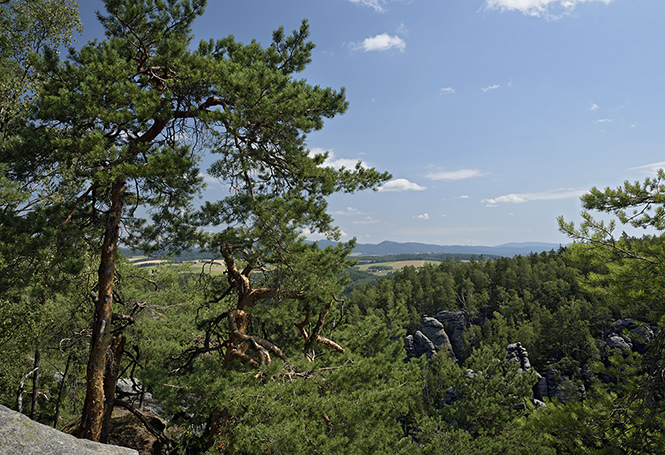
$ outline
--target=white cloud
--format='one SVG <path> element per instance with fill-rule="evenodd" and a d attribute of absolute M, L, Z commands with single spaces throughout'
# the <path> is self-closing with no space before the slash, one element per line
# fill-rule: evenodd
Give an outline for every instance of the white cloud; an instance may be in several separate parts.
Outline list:
<path fill-rule="evenodd" d="M 600 2 L 604 4 L 609 4 L 613 0 L 485 0 L 485 9 L 505 11 L 518 11 L 528 16 L 537 17 L 544 17 L 550 19 L 558 19 L 573 12 L 577 6 L 583 3 L 596 2 Z"/>
<path fill-rule="evenodd" d="M 463 169 L 455 171 L 443 171 L 431 172 L 426 175 L 426 177 L 432 180 L 460 180 L 477 177 L 484 175 L 484 173 L 479 170 L 475 169 Z"/>
<path fill-rule="evenodd" d="M 636 167 L 630 168 L 630 170 L 637 170 L 644 171 L 648 174 L 654 174 L 660 169 L 665 169 L 665 161 L 660 161 L 662 162 L 658 162 L 645 165 Z"/>
<path fill-rule="evenodd" d="M 599 119 L 595 121 L 598 123 L 610 123 L 614 121 L 611 119 L 603 118 L 605 119 Z"/>
<path fill-rule="evenodd" d="M 384 6 L 386 2 L 381 0 L 348 0 L 353 3 L 360 4 L 360 5 L 369 7 L 374 9 L 375 11 L 382 12 L 384 11 Z"/>
<path fill-rule="evenodd" d="M 359 210 L 352 207 L 346 207 L 346 209 L 342 210 L 332 211 L 331 214 L 335 216 L 354 216 L 365 215 L 365 213 L 360 211 Z"/>
<path fill-rule="evenodd" d="M 360 43 L 355 43 L 351 45 L 352 48 L 358 50 L 362 50 L 366 52 L 375 51 L 386 51 L 396 47 L 400 52 L 404 52 L 406 47 L 406 43 L 403 39 L 396 35 L 392 36 L 384 33 L 366 39 Z"/>
<path fill-rule="evenodd" d="M 458 198 L 463 199 L 469 199 L 469 196 L 467 195 L 462 195 Z"/>
<path fill-rule="evenodd" d="M 404 2 L 411 0 L 348 0 L 355 4 L 360 4 L 358 5 L 369 7 L 380 13 L 387 11 L 388 7 L 391 3 Z"/>
<path fill-rule="evenodd" d="M 426 189 L 426 188 L 417 184 L 402 178 L 403 179 L 394 179 L 387 182 L 378 189 L 378 191 L 387 191 L 385 192 L 394 191 L 421 191 Z"/>
<path fill-rule="evenodd" d="M 429 215 L 428 213 L 424 213 L 424 214 L 414 216 L 415 219 L 422 220 L 429 220 Z"/>
<path fill-rule="evenodd" d="M 598 104 L 592 103 L 589 109 L 589 110 L 593 112 L 598 110 L 599 108 Z"/>
<path fill-rule="evenodd" d="M 340 169 L 343 167 L 347 169 L 354 169 L 358 162 L 360 161 L 362 167 L 367 168 L 368 166 L 364 163 L 357 159 L 341 158 L 337 158 L 332 150 L 327 150 L 320 148 L 314 148 L 310 150 L 310 156 L 323 154 L 327 152 L 329 157 L 324 161 L 323 166 L 327 167 L 331 167 L 335 169 Z"/>
<path fill-rule="evenodd" d="M 501 86 L 498 84 L 494 84 L 489 86 L 483 87 L 480 89 L 484 92 L 486 92 L 498 89 Z"/>
<path fill-rule="evenodd" d="M 440 94 L 444 95 L 453 94 L 457 92 L 451 87 L 445 87 L 440 89 Z"/>
<path fill-rule="evenodd" d="M 308 228 L 304 228 L 301 233 L 310 241 L 316 241 L 326 239 L 328 239 L 328 233 L 313 232 Z M 344 232 L 345 231 L 340 230 L 340 235 L 343 239 L 348 237 L 348 233 Z"/>
<path fill-rule="evenodd" d="M 571 189 L 562 188 L 558 189 L 535 193 L 514 193 L 500 196 L 495 198 L 485 199 L 481 201 L 490 206 L 495 206 L 499 204 L 508 203 L 516 204 L 539 200 L 555 200 L 580 197 L 588 191 L 584 189 Z"/>

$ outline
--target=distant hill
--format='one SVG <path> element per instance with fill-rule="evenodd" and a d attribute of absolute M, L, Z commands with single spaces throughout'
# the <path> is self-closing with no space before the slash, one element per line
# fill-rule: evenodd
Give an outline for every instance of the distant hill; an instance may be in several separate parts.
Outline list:
<path fill-rule="evenodd" d="M 436 245 L 413 242 L 402 243 L 389 241 L 384 241 L 378 244 L 358 244 L 353 251 L 354 257 L 424 254 L 429 253 L 455 256 L 458 255 L 466 257 L 470 256 L 503 257 L 513 257 L 517 255 L 527 255 L 544 251 L 556 250 L 562 245 L 553 243 L 533 242 L 511 243 L 495 246 Z M 179 261 L 188 261 L 214 258 L 214 254 L 190 251 L 182 254 L 172 259 Z M 121 249 L 128 258 L 134 258 L 142 253 L 134 252 L 127 249 Z M 319 246 L 324 247 L 335 243 L 324 240 L 318 242 Z"/>
<path fill-rule="evenodd" d="M 538 242 L 516 242 L 495 246 L 438 245 L 413 242 L 402 243 L 389 241 L 384 241 L 378 244 L 358 244 L 353 251 L 354 256 L 381 256 L 403 254 L 415 254 L 430 253 L 456 255 L 476 255 L 512 257 L 518 255 L 527 255 L 533 253 L 539 253 L 543 251 L 557 250 L 561 244 Z M 325 246 L 333 242 L 329 242 L 323 241 L 318 244 Z"/>

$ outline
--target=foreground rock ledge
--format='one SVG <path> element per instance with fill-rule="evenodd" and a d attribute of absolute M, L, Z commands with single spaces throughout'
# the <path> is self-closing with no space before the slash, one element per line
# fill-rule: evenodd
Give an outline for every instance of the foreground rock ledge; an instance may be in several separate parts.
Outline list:
<path fill-rule="evenodd" d="M 90 454 L 107 455 L 138 455 L 137 450 L 116 446 L 102 444 L 76 438 L 68 434 L 63 433 L 43 424 L 33 421 L 26 416 L 0 405 L 0 455 L 20 455 L 41 454 L 60 455 L 86 455 Z"/>

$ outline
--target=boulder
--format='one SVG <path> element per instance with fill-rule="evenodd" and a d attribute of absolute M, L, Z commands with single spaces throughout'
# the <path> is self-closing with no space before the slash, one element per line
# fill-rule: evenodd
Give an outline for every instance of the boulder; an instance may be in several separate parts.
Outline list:
<path fill-rule="evenodd" d="M 103 444 L 77 438 L 73 436 L 59 431 L 30 419 L 26 416 L 0 405 L 0 455 L 26 455 L 30 454 L 71 455 L 138 455 L 136 450 L 123 447 Z"/>

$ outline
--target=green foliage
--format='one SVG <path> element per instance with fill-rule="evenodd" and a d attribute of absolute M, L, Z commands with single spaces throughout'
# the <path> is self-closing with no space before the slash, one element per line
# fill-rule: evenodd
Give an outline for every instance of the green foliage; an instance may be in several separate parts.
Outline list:
<path fill-rule="evenodd" d="M 9 140 L 13 129 L 20 126 L 27 113 L 30 99 L 34 96 L 39 87 L 34 63 L 36 55 L 48 47 L 56 49 L 71 42 L 75 31 L 81 31 L 81 24 L 78 14 L 78 6 L 75 1 L 41 0 L 32 0 L 26 1 L 11 0 L 0 3 L 0 60 L 3 70 L 0 74 L 0 143 Z"/>
<path fill-rule="evenodd" d="M 533 412 L 529 399 L 532 385 L 536 382 L 535 373 L 519 370 L 518 365 L 505 359 L 504 349 L 496 345 L 485 345 L 472 353 L 463 367 L 453 363 L 446 355 L 438 354 L 423 368 L 425 380 L 424 396 L 425 412 L 421 418 L 416 436 L 424 454 L 437 453 L 444 447 L 448 453 L 494 453 L 503 452 L 511 454 L 530 453 L 556 453 L 547 445 L 544 437 L 525 428 L 522 420 Z"/>
<path fill-rule="evenodd" d="M 661 453 L 665 448 L 662 411 L 643 406 L 639 401 L 635 401 L 627 397 L 619 399 L 616 395 L 600 392 L 594 396 L 593 400 L 563 404 L 552 403 L 549 407 L 534 414 L 529 422 L 530 430 L 540 432 L 546 436 L 548 443 L 560 453 L 603 454 L 636 454 L 640 453 L 651 454 Z"/>

